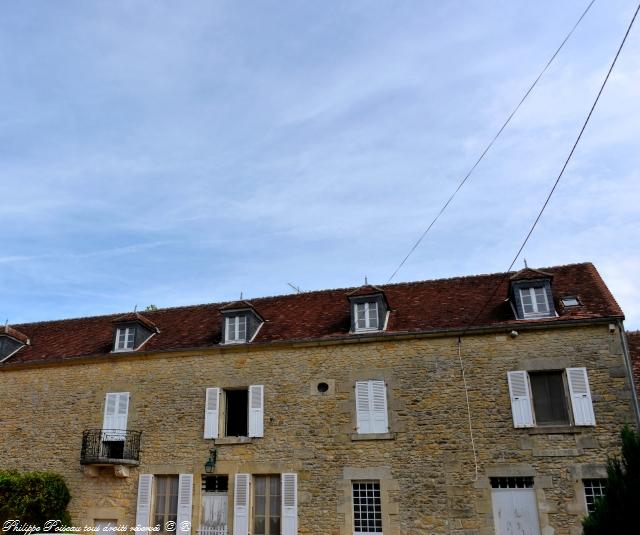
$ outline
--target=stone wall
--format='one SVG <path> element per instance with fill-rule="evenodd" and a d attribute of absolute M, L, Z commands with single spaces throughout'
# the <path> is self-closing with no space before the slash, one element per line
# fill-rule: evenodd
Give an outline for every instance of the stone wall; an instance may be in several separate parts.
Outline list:
<path fill-rule="evenodd" d="M 231 487 L 234 473 L 298 473 L 299 534 L 347 535 L 353 533 L 350 485 L 352 479 L 381 480 L 384 535 L 443 534 L 493 534 L 490 476 L 533 475 L 543 534 L 577 534 L 585 508 L 580 478 L 601 474 L 608 455 L 617 453 L 621 425 L 634 421 L 618 333 L 610 333 L 607 324 L 521 331 L 515 339 L 503 333 L 464 336 L 459 347 L 457 337 L 401 337 L 365 343 L 307 344 L 266 347 L 239 346 L 205 351 L 146 355 L 109 355 L 102 358 L 39 367 L 5 368 L 0 374 L 0 456 L 3 468 L 52 470 L 65 476 L 73 496 L 70 509 L 75 524 L 93 523 L 96 518 L 113 518 L 134 525 L 138 474 L 194 473 L 194 526 L 199 522 L 200 478 L 212 441 L 203 439 L 205 388 L 216 386 L 226 388 L 265 385 L 264 436 L 241 444 L 219 444 L 216 473 L 228 474 Z M 597 424 L 594 428 L 565 427 L 551 434 L 541 428 L 513 429 L 507 378 L 507 371 L 549 369 L 587 367 Z M 113 469 L 102 468 L 92 477 L 83 471 L 79 462 L 83 429 L 101 427 L 106 392 L 130 391 L 129 429 L 143 431 L 141 463 L 127 478 L 114 477 Z M 354 381 L 381 378 L 387 382 L 390 432 L 382 436 L 362 437 L 355 435 Z M 477 463 L 476 471 L 458 349 L 466 372 Z M 324 381 L 330 386 L 325 394 L 317 393 L 316 384 Z"/>

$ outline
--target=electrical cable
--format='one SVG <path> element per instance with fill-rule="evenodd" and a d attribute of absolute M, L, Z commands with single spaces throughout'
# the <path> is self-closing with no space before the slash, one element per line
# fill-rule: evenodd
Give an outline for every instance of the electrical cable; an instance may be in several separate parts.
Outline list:
<path fill-rule="evenodd" d="M 551 57 L 537 77 L 530 86 L 520 101 L 507 118 L 498 131 L 472 166 L 426 229 L 415 243 L 407 254 L 387 281 L 387 283 L 391 282 L 396 275 L 423 240 L 463 186 L 491 148 L 500 135 L 510 122 L 549 67 L 566 43 L 592 6 L 596 0 L 591 0 L 582 14 Z"/>

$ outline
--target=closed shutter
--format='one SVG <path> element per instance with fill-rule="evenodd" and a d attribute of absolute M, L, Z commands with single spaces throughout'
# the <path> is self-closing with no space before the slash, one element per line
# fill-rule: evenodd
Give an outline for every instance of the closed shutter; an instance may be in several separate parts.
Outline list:
<path fill-rule="evenodd" d="M 297 535 L 297 474 L 293 473 L 282 473 L 282 521 L 282 535 Z"/>
<path fill-rule="evenodd" d="M 514 427 L 518 428 L 525 427 L 534 427 L 532 408 L 531 405 L 531 398 L 527 373 L 526 371 L 512 371 L 508 373 L 508 379 L 512 410 Z"/>
<path fill-rule="evenodd" d="M 204 438 L 218 438 L 219 432 L 219 410 L 220 388 L 215 387 L 206 389 L 205 410 Z"/>
<path fill-rule="evenodd" d="M 388 427 L 387 406 L 385 382 L 381 380 L 370 381 L 370 394 L 372 411 L 373 429 L 374 433 L 388 433 Z"/>
<path fill-rule="evenodd" d="M 248 521 L 249 499 L 249 487 L 250 475 L 237 473 L 235 477 L 234 502 L 234 516 L 233 535 L 248 535 Z"/>
<path fill-rule="evenodd" d="M 151 498 L 153 479 L 153 474 L 140 474 L 139 479 L 136 516 L 136 525 L 142 527 L 149 527 L 149 521 L 151 502 Z"/>
<path fill-rule="evenodd" d="M 263 427 L 264 409 L 264 389 L 263 385 L 251 385 L 249 388 L 249 437 L 263 437 L 264 435 Z"/>
<path fill-rule="evenodd" d="M 576 426 L 592 426 L 596 424 L 586 368 L 567 368 L 566 370 L 574 418 L 574 422 Z"/>
<path fill-rule="evenodd" d="M 371 406 L 369 394 L 369 381 L 357 381 L 355 390 L 356 402 L 357 428 L 357 432 L 360 434 L 367 434 L 373 432 L 373 424 L 371 412 Z"/>
<path fill-rule="evenodd" d="M 177 533 L 180 535 L 190 535 L 191 531 L 192 509 L 192 500 L 193 478 L 193 474 L 180 474 L 179 478 L 178 495 L 177 520 Z"/>
<path fill-rule="evenodd" d="M 112 441 L 125 440 L 125 436 L 127 427 L 129 396 L 129 392 L 120 392 L 118 393 L 107 393 L 105 400 L 105 405 L 103 423 L 103 430 L 107 430 L 103 434 L 103 440 Z"/>

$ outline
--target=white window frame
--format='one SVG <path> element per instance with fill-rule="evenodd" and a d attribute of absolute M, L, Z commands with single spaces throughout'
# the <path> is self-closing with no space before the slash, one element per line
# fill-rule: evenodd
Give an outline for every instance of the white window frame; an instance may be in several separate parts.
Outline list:
<path fill-rule="evenodd" d="M 380 328 L 379 309 L 377 301 L 365 301 L 367 302 L 354 303 L 354 326 L 355 332 L 376 331 L 382 330 Z M 364 327 L 360 327 L 358 313 L 360 306 L 364 307 Z M 374 309 L 375 326 L 371 326 L 371 309 Z"/>
<path fill-rule="evenodd" d="M 590 488 L 592 491 L 589 497 L 593 499 L 594 504 L 595 506 L 595 500 L 605 495 L 605 490 L 606 478 L 584 478 L 582 481 L 584 494 L 586 511 L 590 514 L 592 512 L 589 508 L 589 503 L 587 495 L 587 488 Z M 592 484 L 595 481 L 599 482 L 597 487 Z M 596 497 L 596 488 L 599 493 Z M 590 484 L 586 485 L 588 481 Z"/>
<path fill-rule="evenodd" d="M 239 344 L 247 342 L 247 337 L 248 323 L 246 314 L 237 314 L 235 315 L 225 317 L 225 343 L 230 344 Z M 240 318 L 244 323 L 244 338 L 240 338 Z"/>
<path fill-rule="evenodd" d="M 382 498 L 382 488 L 380 480 L 351 480 L 351 501 L 353 524 L 353 535 L 379 535 L 383 533 L 383 523 Z M 380 531 L 364 531 L 356 529 L 355 493 L 355 485 L 377 485 L 378 494 L 377 499 L 373 496 L 373 501 L 369 502 L 369 495 L 365 496 L 367 508 L 372 508 L 375 512 L 376 505 L 379 505 L 380 509 Z M 365 523 L 369 520 L 369 515 L 365 513 Z"/>
<path fill-rule="evenodd" d="M 135 339 L 136 329 L 135 325 L 130 327 L 123 327 L 117 328 L 116 333 L 114 349 L 114 352 L 122 352 L 133 351 L 135 348 Z M 121 345 L 121 338 L 123 334 L 122 343 Z M 127 347 L 130 342 L 131 347 Z"/>
<path fill-rule="evenodd" d="M 536 285 L 536 286 L 523 287 L 519 288 L 523 317 L 526 318 L 530 318 L 545 317 L 551 315 L 551 309 L 547 294 L 547 290 L 545 286 Z M 547 311 L 539 311 L 536 295 L 536 289 L 541 289 Z M 525 312 L 524 295 L 528 294 L 531 300 L 532 312 Z"/>

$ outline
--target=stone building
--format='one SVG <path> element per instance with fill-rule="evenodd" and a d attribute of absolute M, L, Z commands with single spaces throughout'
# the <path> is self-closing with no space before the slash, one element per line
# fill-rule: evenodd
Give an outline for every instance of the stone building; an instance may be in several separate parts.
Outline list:
<path fill-rule="evenodd" d="M 622 312 L 592 264 L 585 263 L 511 273 L 314 292 L 135 313 L 15 325 L 0 332 L 0 467 L 22 470 L 51 470 L 64 476 L 72 494 L 70 510 L 75 526 L 159 526 L 160 532 L 170 532 L 174 521 L 180 534 L 221 535 L 484 534 L 578 534 L 582 517 L 601 491 L 607 456 L 618 452 L 620 427 L 637 422 L 637 403 L 624 336 Z"/>

